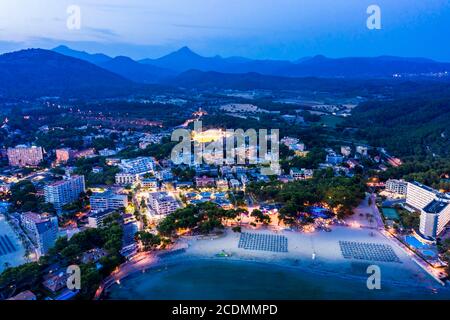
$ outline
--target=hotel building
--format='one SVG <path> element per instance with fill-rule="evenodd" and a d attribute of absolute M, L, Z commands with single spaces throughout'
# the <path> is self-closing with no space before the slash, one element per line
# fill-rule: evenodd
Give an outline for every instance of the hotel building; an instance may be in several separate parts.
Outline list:
<path fill-rule="evenodd" d="M 57 217 L 46 214 L 39 214 L 31 212 L 28 212 L 21 215 L 21 224 L 25 231 L 28 235 L 33 243 L 37 247 L 39 256 L 45 255 L 48 251 L 54 244 L 57 238 L 58 230 L 58 221 Z"/>
<path fill-rule="evenodd" d="M 151 207 L 155 210 L 158 215 L 165 215 L 169 214 L 173 212 L 179 208 L 179 205 L 177 201 L 171 196 L 166 192 L 155 192 L 149 194 L 149 203 Z"/>
<path fill-rule="evenodd" d="M 53 204 L 55 208 L 59 211 L 61 210 L 62 206 L 74 202 L 79 197 L 80 193 L 85 191 L 85 181 L 83 176 L 74 175 L 67 177 L 63 180 L 55 182 L 49 185 L 45 186 L 44 191 L 45 201 Z"/>
<path fill-rule="evenodd" d="M 444 229 L 447 224 L 450 220 L 450 195 L 441 193 L 429 187 L 417 182 L 412 182 L 407 184 L 406 205 L 416 210 L 420 211 L 420 223 L 419 230 L 422 236 L 428 239 L 435 239 Z"/>
<path fill-rule="evenodd" d="M 207 187 L 211 187 L 215 185 L 215 179 L 206 176 L 198 177 L 199 176 L 195 177 L 195 182 L 196 186 L 200 188 Z"/>
<path fill-rule="evenodd" d="M 43 151 L 42 147 L 38 147 L 34 146 L 28 147 L 24 145 L 19 145 L 14 148 L 7 148 L 7 154 L 10 167 L 11 166 L 25 167 L 26 166 L 37 166 L 43 159 Z"/>
<path fill-rule="evenodd" d="M 139 158 L 129 159 L 123 159 L 119 165 L 119 166 L 124 173 L 135 174 L 141 174 L 154 171 L 155 163 L 154 159 L 150 157 L 137 157 Z"/>
<path fill-rule="evenodd" d="M 116 212 L 116 211 L 112 209 L 110 210 L 100 211 L 91 213 L 88 217 L 88 227 L 93 228 L 100 228 L 104 226 L 104 220 L 106 219 Z"/>
<path fill-rule="evenodd" d="M 90 199 L 90 203 L 91 211 L 96 212 L 103 211 L 111 209 L 118 209 L 123 207 L 127 207 L 128 203 L 128 199 L 127 195 L 117 194 L 110 190 L 103 192 L 99 192 L 93 193 Z"/>
<path fill-rule="evenodd" d="M 158 183 L 156 179 L 154 178 L 143 178 L 141 182 L 141 186 L 144 188 L 156 189 L 158 187 Z"/>
<path fill-rule="evenodd" d="M 386 185 L 385 187 L 387 191 L 398 194 L 402 195 L 406 195 L 407 193 L 407 188 L 408 184 L 406 181 L 402 180 L 392 179 L 390 179 L 386 181 Z"/>
<path fill-rule="evenodd" d="M 135 183 L 138 179 L 139 178 L 137 174 L 125 173 L 119 173 L 115 175 L 115 180 L 116 184 L 121 185 L 131 185 Z"/>
<path fill-rule="evenodd" d="M 302 168 L 302 169 L 295 168 L 291 168 L 290 170 L 290 174 L 294 180 L 304 180 L 313 178 L 314 171 L 311 169 L 306 169 Z"/>

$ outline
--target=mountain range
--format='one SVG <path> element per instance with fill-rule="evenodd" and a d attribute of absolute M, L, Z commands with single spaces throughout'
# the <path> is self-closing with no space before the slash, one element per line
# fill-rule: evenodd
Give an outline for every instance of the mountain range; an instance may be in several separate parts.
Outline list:
<path fill-rule="evenodd" d="M 421 58 L 380 57 L 372 58 L 349 58 L 333 59 L 320 56 L 303 58 L 296 61 L 266 60 L 255 60 L 239 57 L 223 58 L 219 56 L 211 57 L 200 56 L 186 47 L 157 59 L 146 59 L 137 61 L 125 56 L 111 57 L 104 54 L 91 54 L 86 52 L 73 50 L 62 45 L 52 50 L 30 49 L 0 55 L 0 97 L 71 96 L 103 96 L 127 94 L 155 89 L 155 84 L 174 87 L 202 88 L 265 89 L 314 89 L 316 85 L 324 85 L 331 90 L 338 90 L 344 79 L 348 88 L 358 82 L 371 80 L 384 81 L 392 78 L 392 74 L 420 74 L 450 71 L 450 64 Z"/>
<path fill-rule="evenodd" d="M 117 61 L 111 65 L 111 61 L 120 57 L 113 58 L 102 54 L 89 54 L 85 52 L 76 51 L 64 46 L 60 46 L 52 50 L 62 54 L 88 61 L 137 82 L 154 83 L 163 81 L 189 70 L 197 70 L 207 72 L 212 71 L 222 73 L 257 73 L 265 75 L 288 77 L 315 77 L 338 78 L 390 78 L 394 75 L 422 75 L 432 73 L 450 72 L 450 63 L 445 63 L 423 58 L 407 58 L 390 56 L 370 57 L 354 57 L 333 59 L 321 55 L 301 58 L 295 61 L 279 60 L 256 60 L 240 57 L 234 57 L 224 58 L 220 56 L 204 57 L 185 47 L 156 59 L 145 59 L 137 61 L 128 58 Z"/>
<path fill-rule="evenodd" d="M 0 96 L 7 97 L 13 97 L 28 98 L 44 96 L 75 96 L 80 94 L 101 96 L 110 93 L 114 91 L 116 94 L 130 92 L 132 88 L 137 85 L 133 82 L 119 75 L 92 64 L 86 61 L 62 55 L 52 51 L 40 49 L 29 49 L 0 55 Z"/>

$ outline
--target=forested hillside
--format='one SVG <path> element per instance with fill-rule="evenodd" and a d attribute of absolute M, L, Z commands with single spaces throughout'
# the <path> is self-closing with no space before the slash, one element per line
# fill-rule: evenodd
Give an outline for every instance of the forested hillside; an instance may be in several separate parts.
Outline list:
<path fill-rule="evenodd" d="M 368 140 L 371 145 L 385 147 L 391 152 L 399 156 L 422 156 L 427 155 L 441 157 L 450 157 L 450 99 L 423 99 L 412 97 L 413 98 L 391 101 L 377 101 L 367 102 L 359 106 L 355 109 L 352 117 L 347 121 L 346 125 L 353 127 L 358 128 L 357 134 L 363 138 Z"/>

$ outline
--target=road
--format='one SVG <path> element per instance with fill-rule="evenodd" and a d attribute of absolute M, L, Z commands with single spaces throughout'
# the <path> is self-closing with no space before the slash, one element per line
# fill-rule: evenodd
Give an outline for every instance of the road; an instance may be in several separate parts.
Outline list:
<path fill-rule="evenodd" d="M 377 223 L 378 229 L 384 230 L 384 223 L 380 212 L 377 206 L 376 205 L 376 195 L 377 194 L 373 193 L 368 197 L 371 199 L 371 205 L 370 205 L 372 212 L 373 216 Z"/>

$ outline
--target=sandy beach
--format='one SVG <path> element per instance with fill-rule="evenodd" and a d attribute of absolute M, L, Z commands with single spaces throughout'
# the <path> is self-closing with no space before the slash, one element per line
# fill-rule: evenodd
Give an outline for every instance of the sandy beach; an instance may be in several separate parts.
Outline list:
<path fill-rule="evenodd" d="M 276 232 L 267 230 L 242 230 L 247 233 L 270 234 L 284 235 L 288 240 L 288 252 L 273 252 L 241 249 L 238 245 L 241 234 L 226 229 L 223 235 L 218 237 L 184 237 L 177 242 L 177 249 L 172 253 L 166 252 L 152 253 L 130 266 L 123 268 L 106 283 L 105 299 L 208 299 L 212 297 L 219 299 L 239 299 L 251 297 L 257 299 L 278 298 L 311 299 L 402 299 L 449 299 L 450 289 L 443 286 L 421 268 L 394 242 L 375 230 L 371 229 L 334 226 L 331 232 L 319 231 L 308 233 L 285 231 Z M 344 259 L 338 241 L 349 241 L 389 245 L 398 257 L 399 262 L 386 262 Z M 373 292 L 365 287 L 368 276 L 366 272 L 368 265 L 378 265 L 381 271 L 381 292 Z M 222 282 L 217 285 L 218 273 Z M 274 286 L 274 282 L 281 285 Z"/>
<path fill-rule="evenodd" d="M 298 268 L 310 272 L 327 273 L 342 277 L 368 277 L 366 270 L 368 265 L 377 265 L 381 268 L 382 281 L 407 285 L 440 287 L 442 286 L 416 264 L 400 247 L 377 231 L 368 229 L 334 226 L 331 232 L 318 231 L 311 233 L 304 233 L 288 231 L 283 231 L 276 233 L 285 236 L 288 240 L 288 252 L 272 252 L 242 249 L 238 247 L 240 234 L 227 229 L 222 237 L 198 240 L 193 237 L 182 240 L 188 247 L 185 252 L 174 256 L 159 259 L 160 263 L 175 259 L 229 259 L 250 261 L 281 265 L 281 266 Z M 351 241 L 369 243 L 386 244 L 391 246 L 401 262 L 387 262 L 346 259 L 342 256 L 338 241 Z M 243 232 L 275 234 L 273 231 L 263 230 L 245 230 Z M 216 256 L 223 251 L 231 256 L 223 257 Z"/>
<path fill-rule="evenodd" d="M 21 242 L 10 225 L 8 223 L 4 215 L 0 214 L 0 235 L 7 236 L 11 241 L 16 250 L 8 254 L 0 255 L 0 274 L 5 268 L 6 264 L 11 267 L 17 266 L 27 261 L 24 257 L 25 251 Z"/>

